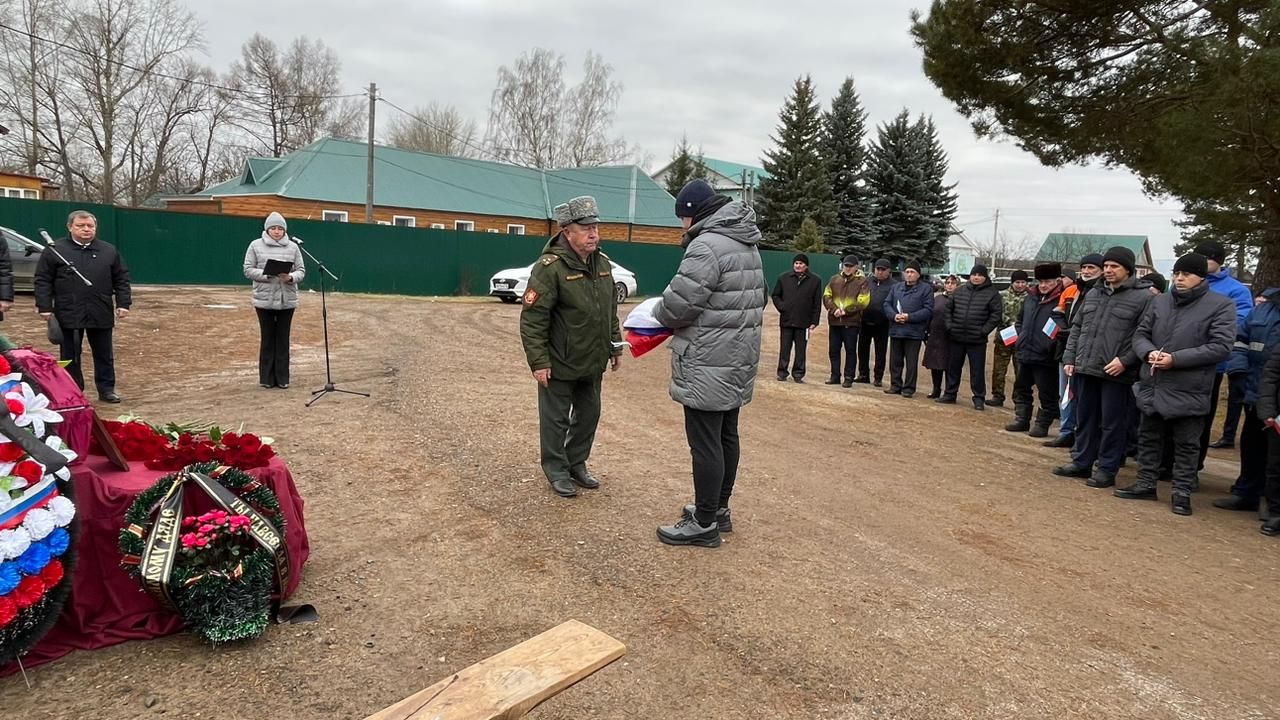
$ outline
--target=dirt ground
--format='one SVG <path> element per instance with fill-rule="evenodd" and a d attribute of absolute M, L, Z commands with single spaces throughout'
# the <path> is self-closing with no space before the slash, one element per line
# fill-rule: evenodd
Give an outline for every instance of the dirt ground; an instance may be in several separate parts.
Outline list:
<path fill-rule="evenodd" d="M 272 435 L 304 495 L 313 553 L 296 598 L 318 607 L 320 623 L 273 627 L 257 642 L 210 649 L 186 634 L 73 655 L 35 670 L 30 693 L 18 677 L 0 678 L 0 709 L 12 718 L 360 718 L 571 617 L 596 626 L 627 644 L 627 656 L 533 711 L 534 718 L 1280 718 L 1280 648 L 1270 636 L 1280 624 L 1280 541 L 1259 535 L 1256 517 L 1212 509 L 1238 469 L 1231 453 L 1214 451 L 1190 519 L 1170 514 L 1165 484 L 1161 503 L 1126 502 L 1048 473 L 1066 454 L 1001 430 L 1011 413 L 936 405 L 920 395 L 908 401 L 868 386 L 825 387 L 825 330 L 813 334 L 809 385 L 775 382 L 776 332 L 769 326 L 756 400 L 742 412 L 743 453 L 732 533 L 718 550 L 664 547 L 654 536 L 655 526 L 673 521 L 692 493 L 681 412 L 667 396 L 668 355 L 664 347 L 606 377 L 604 413 L 592 466 L 604 487 L 569 501 L 552 496 L 538 470 L 535 393 L 520 352 L 516 307 L 493 302 L 350 296 L 332 297 L 333 372 L 341 387 L 372 392 L 372 399 L 330 395 L 308 410 L 302 404 L 324 379 L 318 295 L 306 295 L 294 326 L 293 388 L 267 391 L 256 386 L 256 326 L 245 289 L 139 289 L 134 314 L 117 331 L 120 406 L 104 414 L 134 413 L 158 421 L 200 418 Z M 38 317 L 22 306 L 0 326 L 19 342 L 43 338 Z"/>

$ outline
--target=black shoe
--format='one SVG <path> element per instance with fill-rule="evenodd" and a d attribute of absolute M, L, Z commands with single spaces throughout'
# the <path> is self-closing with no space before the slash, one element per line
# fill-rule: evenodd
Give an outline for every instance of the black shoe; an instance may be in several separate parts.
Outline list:
<path fill-rule="evenodd" d="M 1003 407 L 1006 400 L 1002 397 L 993 397 L 993 398 L 986 400 L 986 404 L 992 407 Z"/>
<path fill-rule="evenodd" d="M 851 388 L 853 384 L 853 381 L 847 380 L 842 383 L 842 387 L 845 388 Z"/>
<path fill-rule="evenodd" d="M 1052 472 L 1057 476 L 1084 479 L 1090 478 L 1090 468 L 1072 463 L 1054 468 Z"/>
<path fill-rule="evenodd" d="M 260 383 L 260 387 L 264 388 L 265 389 L 272 389 L 276 386 L 272 385 L 274 384 Z"/>
<path fill-rule="evenodd" d="M 704 547 L 720 547 L 721 539 L 717 524 L 713 523 L 706 527 L 699 525 L 696 519 L 690 518 L 683 518 L 672 526 L 661 526 L 657 528 L 658 539 L 665 544 L 674 545 L 692 545 Z"/>
<path fill-rule="evenodd" d="M 937 399 L 941 397 L 941 391 L 936 389 L 931 391 L 927 398 L 930 399 Z"/>
<path fill-rule="evenodd" d="M 1004 429 L 1008 432 L 1019 433 L 1026 432 L 1031 428 L 1030 421 L 1023 419 L 1015 419 L 1014 421 L 1006 425 Z"/>
<path fill-rule="evenodd" d="M 884 394 L 901 394 L 901 389 L 896 389 L 891 387 L 891 388 L 884 390 Z"/>
<path fill-rule="evenodd" d="M 869 377 L 858 377 L 852 382 L 860 384 L 870 384 L 870 380 Z"/>
<path fill-rule="evenodd" d="M 599 483 L 584 466 L 583 468 L 576 470 L 571 469 L 569 474 L 571 482 L 576 485 L 585 489 L 598 489 Z"/>
<path fill-rule="evenodd" d="M 1089 487 L 1103 489 L 1115 486 L 1115 479 L 1114 475 L 1109 475 L 1100 470 L 1096 470 L 1093 474 L 1085 483 Z"/>
<path fill-rule="evenodd" d="M 289 383 L 282 383 L 275 386 L 281 389 L 288 389 L 289 387 Z"/>
<path fill-rule="evenodd" d="M 1209 448 L 1220 449 L 1231 449 L 1235 447 L 1235 442 L 1233 438 L 1222 437 L 1208 445 Z"/>
<path fill-rule="evenodd" d="M 974 397 L 972 401 L 974 409 L 978 411 L 985 411 L 985 399 L 978 397 Z"/>
<path fill-rule="evenodd" d="M 797 377 L 793 377 L 794 382 L 798 384 L 803 384 L 804 380 L 800 377 L 796 376 Z"/>
<path fill-rule="evenodd" d="M 576 488 L 571 480 L 567 478 L 556 480 L 551 480 L 550 485 L 553 491 L 558 495 L 562 497 L 575 497 L 578 493 Z"/>
<path fill-rule="evenodd" d="M 900 393 L 904 399 L 910 399 L 915 395 L 914 391 L 905 391 L 905 390 Z"/>
<path fill-rule="evenodd" d="M 1214 507 L 1226 510 L 1235 511 L 1248 511 L 1253 512 L 1258 510 L 1259 506 L 1259 498 L 1249 498 L 1233 494 L 1229 497 L 1216 500 L 1212 503 Z"/>
<path fill-rule="evenodd" d="M 1189 495 L 1173 494 L 1171 502 L 1171 509 L 1174 514 L 1186 516 L 1192 515 L 1192 507 Z"/>
<path fill-rule="evenodd" d="M 1158 500 L 1156 488 L 1142 485 L 1136 483 L 1123 488 L 1118 488 L 1113 491 L 1113 496 L 1124 499 L 1137 499 Z"/>
<path fill-rule="evenodd" d="M 122 401 L 119 395 L 112 391 L 104 393 L 99 393 L 98 397 L 100 401 L 114 404 L 118 404 Z"/>
<path fill-rule="evenodd" d="M 1280 536 L 1280 517 L 1275 517 L 1265 522 L 1260 529 L 1261 533 L 1268 536 Z"/>
<path fill-rule="evenodd" d="M 1065 435 L 1060 435 L 1052 440 L 1042 443 L 1042 446 L 1056 448 L 1071 448 L 1074 444 L 1074 434 L 1067 434 Z"/>
<path fill-rule="evenodd" d="M 719 532 L 724 533 L 732 532 L 732 526 L 731 513 L 729 508 L 719 508 L 716 513 L 716 522 L 718 526 Z M 682 513 L 682 519 L 692 519 L 695 517 L 696 505 L 692 504 L 684 505 Z"/>
<path fill-rule="evenodd" d="M 1044 438 L 1048 436 L 1048 426 L 1036 424 L 1032 427 L 1028 433 L 1028 436 L 1034 438 Z"/>
<path fill-rule="evenodd" d="M 880 380 L 876 380 L 874 383 L 874 387 L 883 387 L 883 382 Z"/>
<path fill-rule="evenodd" d="M 957 402 L 956 397 L 942 396 L 934 401 L 938 404 L 956 404 Z"/>
<path fill-rule="evenodd" d="M 789 375 L 785 374 L 778 374 L 777 376 L 777 380 L 781 382 L 783 382 L 787 380 Z"/>
<path fill-rule="evenodd" d="M 836 385 L 841 383 L 840 379 L 836 377 L 832 377 L 823 383 L 829 385 Z"/>

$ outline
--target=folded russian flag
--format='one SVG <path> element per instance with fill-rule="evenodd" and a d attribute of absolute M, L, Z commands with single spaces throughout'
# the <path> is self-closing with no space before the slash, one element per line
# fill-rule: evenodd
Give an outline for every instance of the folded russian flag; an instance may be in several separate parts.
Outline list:
<path fill-rule="evenodd" d="M 663 327 L 653 316 L 653 311 L 661 298 L 651 298 L 641 303 L 630 312 L 623 324 L 624 336 L 629 345 L 633 358 L 637 358 L 659 346 L 674 333 L 671 329 Z"/>
<path fill-rule="evenodd" d="M 1000 331 L 1000 336 L 1004 345 L 1009 346 L 1013 345 L 1018 339 L 1017 331 L 1015 326 L 1010 326 Z"/>

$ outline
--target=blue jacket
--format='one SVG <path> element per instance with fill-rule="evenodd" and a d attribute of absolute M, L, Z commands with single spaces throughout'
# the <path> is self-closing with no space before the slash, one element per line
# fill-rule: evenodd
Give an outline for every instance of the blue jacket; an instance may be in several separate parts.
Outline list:
<path fill-rule="evenodd" d="M 1223 267 L 1216 273 L 1210 273 L 1206 279 L 1209 285 L 1210 290 L 1227 297 L 1235 303 L 1238 322 L 1243 323 L 1253 308 L 1253 297 L 1251 291 L 1238 280 L 1232 276 L 1228 268 Z M 1229 371 L 1225 361 L 1217 366 L 1216 372 L 1220 374 Z"/>
<path fill-rule="evenodd" d="M 894 285 L 882 307 L 884 313 L 890 322 L 889 329 L 890 337 L 908 339 L 925 340 L 933 313 L 934 295 L 932 286 L 928 282 L 921 281 L 910 287 L 905 281 Z M 893 317 L 899 312 L 906 313 L 909 320 L 904 324 L 893 322 Z"/>
<path fill-rule="evenodd" d="M 1225 372 L 1232 374 L 1246 373 L 1244 403 L 1251 406 L 1257 404 L 1258 390 L 1264 366 L 1275 348 L 1280 345 L 1280 288 L 1269 288 L 1262 294 L 1269 300 L 1256 307 L 1239 323 L 1236 341 Z"/>

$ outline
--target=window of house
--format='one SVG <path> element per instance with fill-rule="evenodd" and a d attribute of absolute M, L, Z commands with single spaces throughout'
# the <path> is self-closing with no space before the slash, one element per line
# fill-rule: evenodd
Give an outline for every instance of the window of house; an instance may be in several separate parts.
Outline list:
<path fill-rule="evenodd" d="M 412 216 L 401 216 L 397 215 L 393 217 L 392 225 L 403 227 L 416 227 L 416 218 Z"/>
<path fill-rule="evenodd" d="M 513 235 L 525 235 L 525 226 L 518 224 L 507 224 L 507 233 Z"/>
<path fill-rule="evenodd" d="M 332 211 L 326 210 L 322 212 L 322 220 L 328 222 L 348 222 L 348 212 L 344 211 Z"/>
<path fill-rule="evenodd" d="M 455 230 L 474 231 L 474 222 L 470 221 L 458 220 L 455 223 Z"/>
<path fill-rule="evenodd" d="M 493 234 L 499 234 L 499 230 L 498 230 L 494 228 L 491 228 L 485 231 L 488 233 Z"/>
<path fill-rule="evenodd" d="M 432 223 L 430 226 L 431 229 L 445 229 L 445 225 L 442 223 Z"/>
<path fill-rule="evenodd" d="M 40 199 L 39 191 L 35 190 L 23 190 L 23 197 L 26 199 Z"/>
<path fill-rule="evenodd" d="M 5 188 L 5 196 L 12 198 L 23 198 L 23 190 L 16 188 Z"/>

